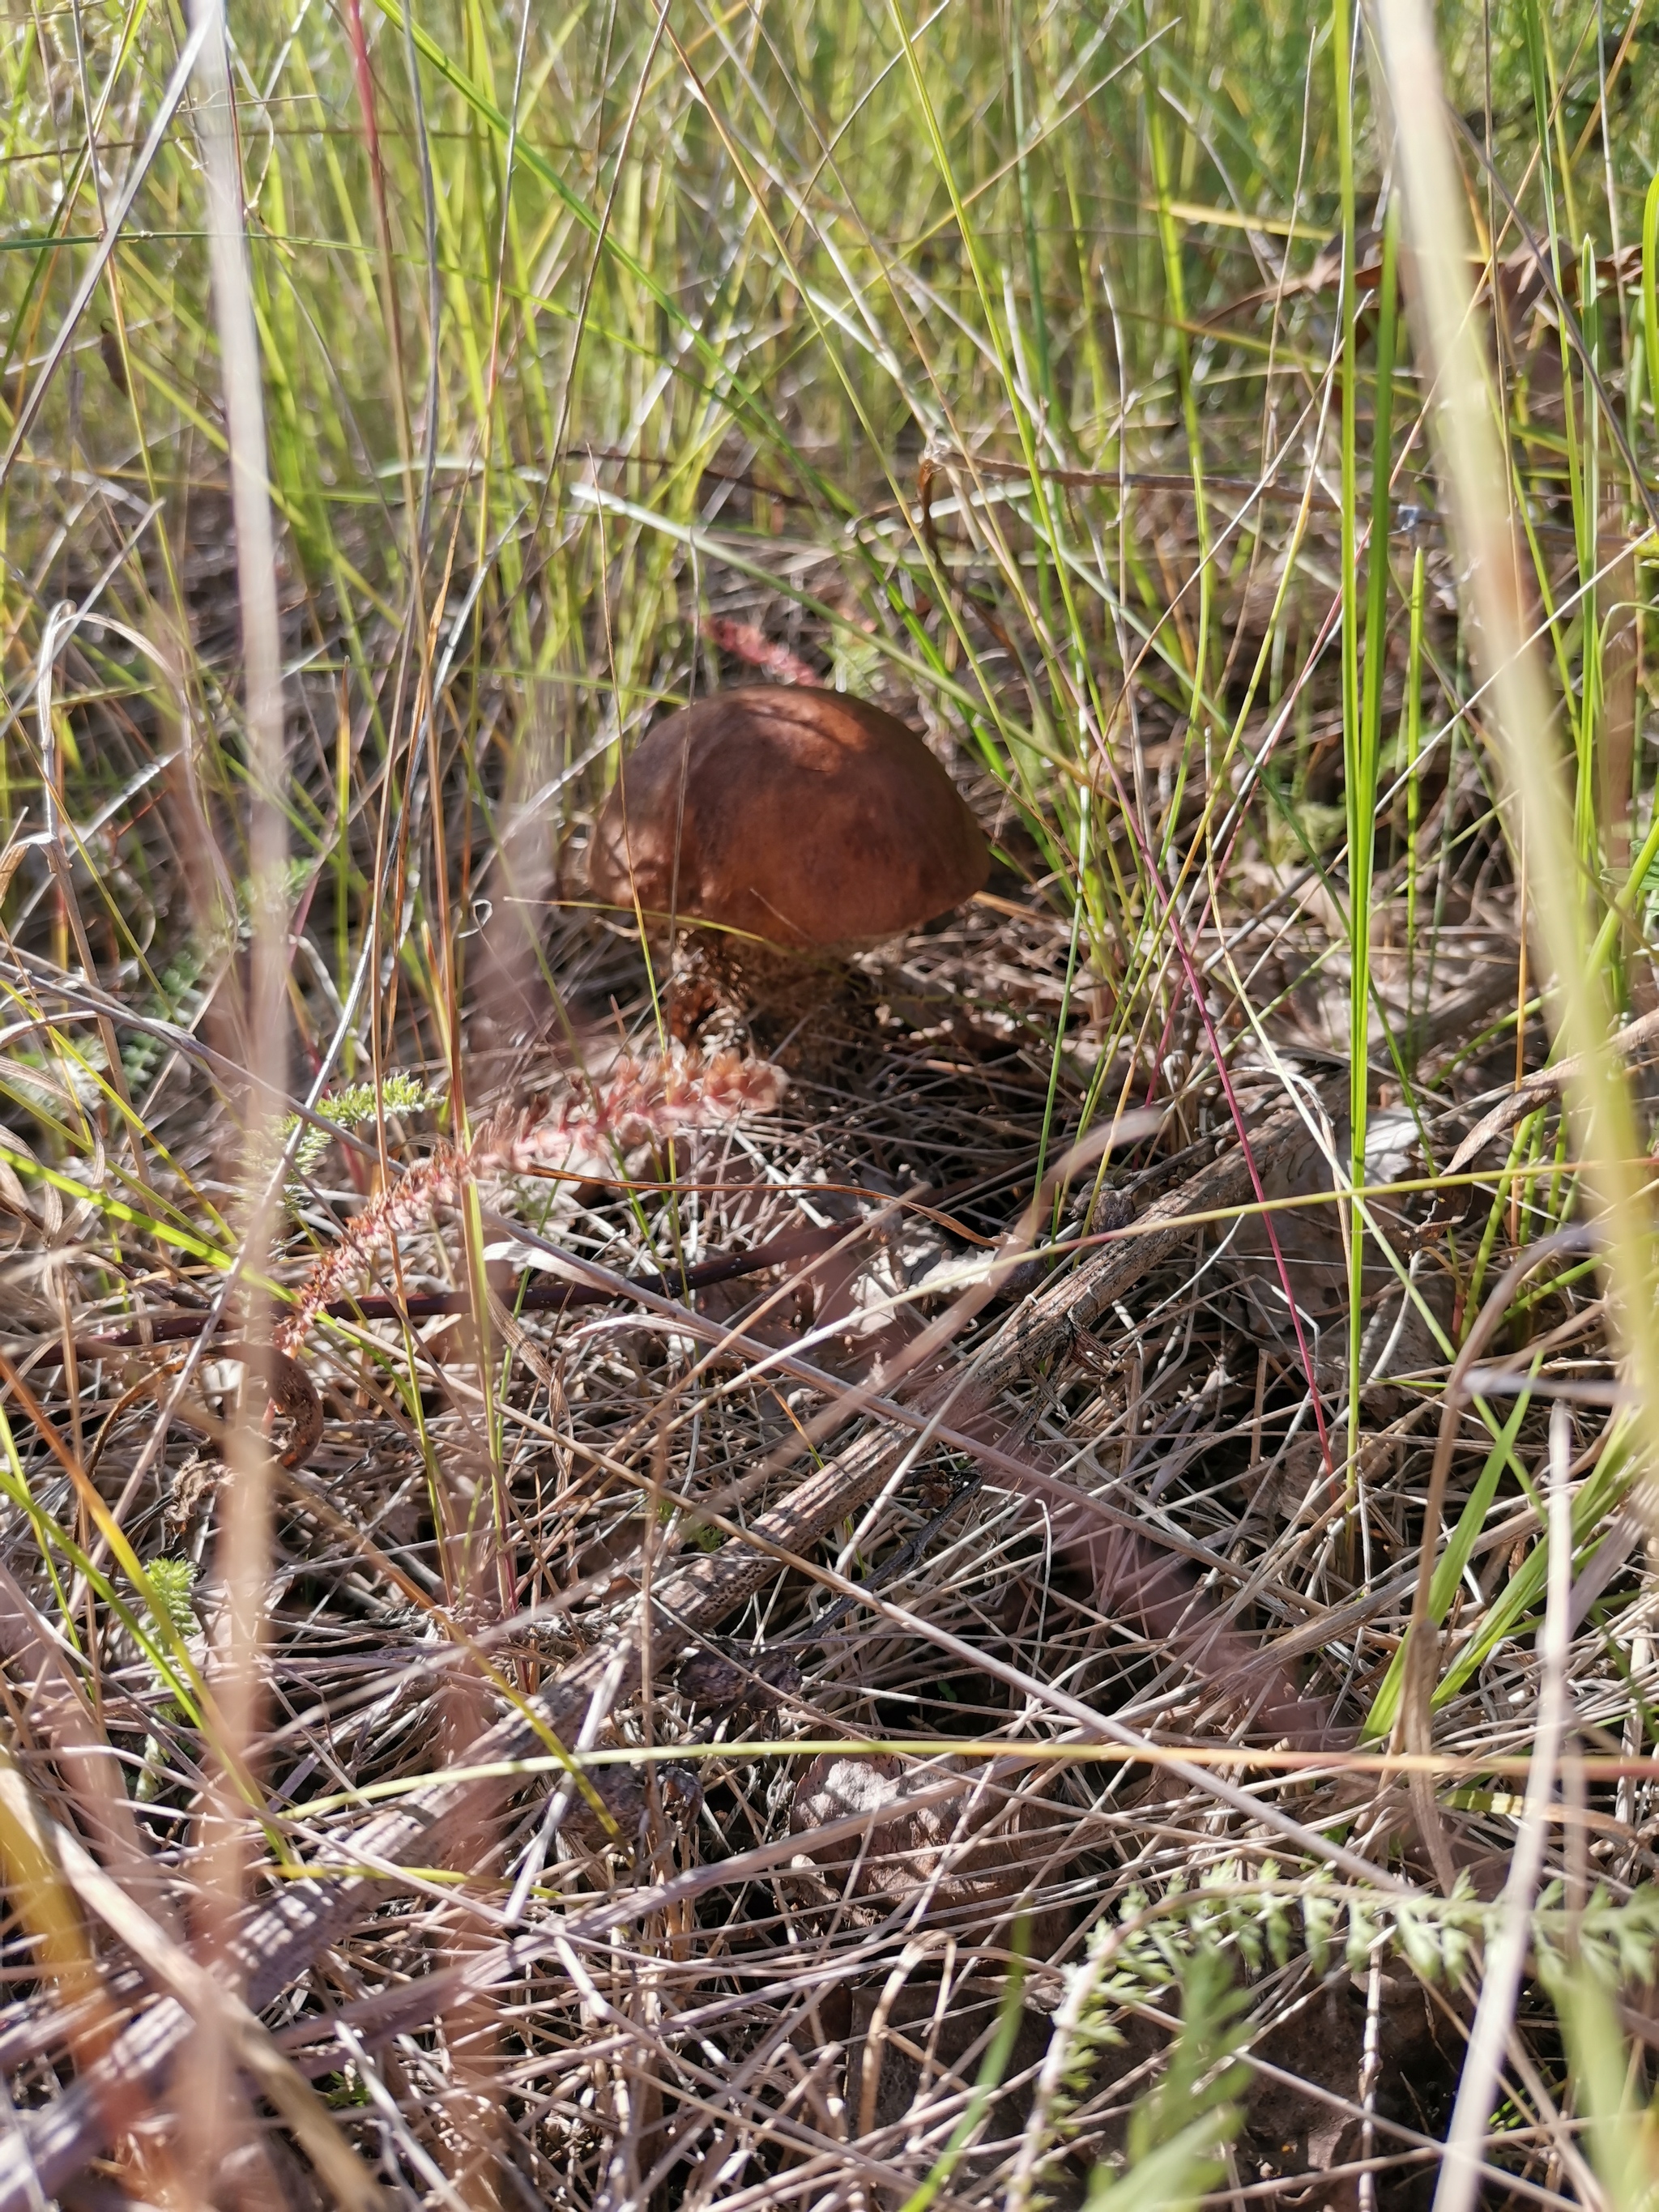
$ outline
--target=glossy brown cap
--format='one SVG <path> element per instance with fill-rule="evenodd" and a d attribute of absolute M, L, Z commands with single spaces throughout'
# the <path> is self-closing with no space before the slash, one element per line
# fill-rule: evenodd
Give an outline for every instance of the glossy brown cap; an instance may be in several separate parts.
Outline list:
<path fill-rule="evenodd" d="M 596 824 L 588 859 L 589 885 L 601 901 L 727 927 L 795 950 L 873 945 L 951 909 L 983 885 L 990 862 L 983 834 L 945 770 L 915 732 L 878 708 L 826 690 L 762 684 L 708 697 L 659 721 L 628 759 Z"/>

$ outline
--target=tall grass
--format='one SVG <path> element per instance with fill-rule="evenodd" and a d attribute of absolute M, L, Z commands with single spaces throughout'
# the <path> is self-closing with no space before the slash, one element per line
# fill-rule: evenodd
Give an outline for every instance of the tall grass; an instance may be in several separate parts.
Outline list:
<path fill-rule="evenodd" d="M 499 12 L 473 0 L 231 10 L 229 137 L 214 51 L 157 0 L 12 9 L 4 27 L 0 258 L 0 817 L 4 818 L 5 1170 L 107 1255 L 106 1293 L 151 1266 L 226 1284 L 271 1273 L 243 1200 L 270 1154 L 276 1102 L 419 1064 L 441 1075 L 456 1138 L 469 1128 L 469 1023 L 511 974 L 558 999 L 545 922 L 581 901 L 569 860 L 625 746 L 656 709 L 738 673 L 704 635 L 709 613 L 735 608 L 924 723 L 997 829 L 1001 889 L 1052 915 L 1066 949 L 1061 1018 L 1031 1048 L 1084 1092 L 1083 1128 L 1046 1129 L 1036 1173 L 1143 1089 L 1179 1114 L 1195 1065 L 1221 1071 L 1218 1137 L 1249 1122 L 1233 1066 L 1274 1066 L 1305 1004 L 1331 992 L 1352 1073 L 1346 1127 L 1316 1128 L 1345 1236 L 1344 1384 L 1334 1389 L 1268 1212 L 1267 1238 L 1352 1562 L 1368 1559 L 1365 1295 L 1411 1257 L 1366 1194 L 1377 1105 L 1419 1109 L 1418 1039 L 1479 884 L 1520 882 L 1537 921 L 1503 1026 L 1522 1065 L 1540 1013 L 1580 1061 L 1578 1139 L 1546 1157 L 1523 1124 L 1499 1196 L 1451 1238 L 1456 1307 L 1424 1314 L 1449 1357 L 1501 1236 L 1522 1246 L 1589 1210 L 1608 1224 L 1616 1333 L 1645 1410 L 1655 1381 L 1643 1110 L 1601 1046 L 1613 1024 L 1655 1003 L 1650 904 L 1659 830 L 1644 714 L 1659 422 L 1659 134 L 1645 21 L 1577 0 L 1443 10 L 1466 287 L 1501 309 L 1479 492 L 1480 574 L 1514 563 L 1472 621 L 1445 535 L 1431 417 L 1468 395 L 1452 277 L 1425 310 L 1425 231 L 1401 228 L 1414 155 L 1388 115 L 1369 14 L 1343 0 L 1074 9 L 678 4 Z M 1294 894 L 1328 919 L 1316 973 L 1237 966 L 1236 917 Z M 77 1643 L 70 1586 L 143 1621 L 74 1516 L 36 1528 Z M 144 1020 L 200 1031 L 205 1073 L 186 1079 Z M 253 1719 L 206 1716 L 233 1778 Z M 1515 1429 L 1483 1402 L 1497 1481 Z M 466 1266 L 483 1285 L 484 1224 L 472 1206 Z M 501 1438 L 489 1429 L 491 1511 L 502 1511 Z M 13 1505 L 31 1511 L 21 1457 L 8 1440 Z"/>

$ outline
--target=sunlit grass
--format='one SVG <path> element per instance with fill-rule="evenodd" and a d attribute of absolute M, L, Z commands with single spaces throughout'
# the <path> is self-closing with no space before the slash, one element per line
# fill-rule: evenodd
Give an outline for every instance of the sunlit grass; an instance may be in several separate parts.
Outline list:
<path fill-rule="evenodd" d="M 0 82 L 0 891 L 8 932 L 1 1195 L 97 1253 L 109 1311 L 153 1268 L 268 1283 L 244 1173 L 284 1109 L 270 1006 L 286 993 L 296 1100 L 422 1067 L 456 1134 L 469 1126 L 470 1018 L 510 953 L 544 962 L 545 923 L 583 896 L 573 863 L 621 751 L 658 708 L 748 672 L 708 641 L 708 617 L 740 601 L 848 689 L 877 691 L 927 730 L 996 832 L 1000 896 L 1052 915 L 1066 951 L 1036 1186 L 1088 1126 L 1156 1098 L 1178 1149 L 1195 1085 L 1220 1079 L 1207 1137 L 1243 1130 L 1257 1083 L 1309 1042 L 1351 1064 L 1346 1124 L 1322 1128 L 1349 1284 L 1339 1383 L 1288 1295 L 1289 1362 L 1344 1502 L 1343 1568 L 1368 1576 L 1366 1291 L 1413 1259 L 1366 1194 L 1375 1116 L 1400 1105 L 1440 1144 L 1419 1062 L 1426 1022 L 1464 974 L 1458 931 L 1477 897 L 1515 885 L 1516 998 L 1449 1043 L 1511 1042 L 1517 1076 L 1556 1036 L 1582 1060 L 1577 1121 L 1523 1121 L 1495 1192 L 1444 1240 L 1454 1295 L 1424 1319 L 1449 1356 L 1513 1250 L 1601 1207 L 1617 1255 L 1613 1340 L 1650 1386 L 1645 1103 L 1601 1047 L 1610 1027 L 1656 1003 L 1650 945 L 1659 832 L 1647 718 L 1659 374 L 1659 132 L 1645 21 L 1532 0 L 1442 12 L 1478 343 L 1498 332 L 1486 557 L 1516 562 L 1510 607 L 1536 673 L 1522 701 L 1471 622 L 1437 465 L 1423 295 L 1379 119 L 1369 16 L 1347 3 L 1152 10 L 775 6 L 494 11 L 472 0 L 233 11 L 232 77 L 276 560 L 288 760 L 258 744 L 233 541 L 224 310 L 210 279 L 200 80 L 149 149 L 184 48 L 181 21 L 139 1 L 9 15 Z M 84 1497 L 44 1513 L 9 1427 L 3 1484 L 39 1547 L 64 1638 L 83 1647 L 71 1587 L 173 1667 L 143 1624 L 144 1569 Z M 1497 1486 L 1524 1482 L 1521 1401 L 1480 1412 L 1492 1449 L 1431 1583 L 1431 1620 L 1446 1619 Z M 1535 1546 L 1433 1692 L 1437 1710 L 1537 1608 L 1545 1566 Z M 1304 968 L 1234 951 L 1241 915 L 1316 913 L 1324 942 Z M 1577 1495 L 1581 1547 L 1622 1507 L 1642 1452 L 1620 1446 Z M 418 1389 L 384 1346 L 379 1365 L 440 1487 Z M 1367 1692 L 1371 1729 L 1394 1724 L 1404 1667 L 1397 1654 Z M 471 1203 L 464 1273 L 483 1284 L 485 1224 Z M 1565 768 L 1528 780 L 1548 739 Z"/>

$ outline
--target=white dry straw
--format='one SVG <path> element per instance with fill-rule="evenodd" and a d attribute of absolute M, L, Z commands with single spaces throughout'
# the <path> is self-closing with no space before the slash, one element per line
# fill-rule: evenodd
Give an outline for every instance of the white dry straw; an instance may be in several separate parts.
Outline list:
<path fill-rule="evenodd" d="M 257 1193 L 243 1226 L 239 1265 L 251 1280 L 264 1273 L 281 1179 L 269 1170 L 263 1128 L 269 1098 L 286 1095 L 288 945 L 281 644 L 260 354 L 256 325 L 223 0 L 191 0 L 194 33 L 200 39 L 193 109 L 205 181 L 205 222 L 221 365 L 245 674 L 244 717 L 252 951 L 246 1024 L 247 1069 L 244 1179 Z M 255 1394 L 248 1394 L 228 1441 L 230 1469 L 218 1559 L 224 1595 L 213 1681 L 219 1717 L 206 1814 L 195 1852 L 203 1955 L 210 1972 L 224 1971 L 250 1866 L 254 1827 L 240 1774 L 261 1730 L 262 1659 L 270 1562 L 270 1468 L 253 1425 Z M 183 2163 L 203 2191 L 228 2143 L 223 2108 L 230 2052 L 222 2038 L 197 2034 L 181 2103 Z"/>
<path fill-rule="evenodd" d="M 1532 1912 L 1543 1863 L 1557 1771 L 1568 1723 L 1567 1659 L 1570 1648 L 1572 1545 L 1571 1487 L 1571 1431 L 1568 1408 L 1559 1401 L 1552 1413 L 1548 1459 L 1548 1543 L 1546 1617 L 1540 1641 L 1541 1673 L 1538 1723 L 1520 1827 L 1499 1905 L 1498 1927 L 1486 1954 L 1483 1980 L 1434 2201 L 1434 2212 L 1473 2212 L 1482 2174 L 1482 2151 L 1504 2051 L 1511 2033 L 1515 2004 L 1530 1936 Z"/>
<path fill-rule="evenodd" d="M 262 374 L 250 283 L 241 182 L 231 119 L 232 89 L 224 30 L 223 0 L 192 0 L 193 45 L 198 51 L 196 120 L 203 153 L 207 192 L 208 232 L 228 439 L 246 686 L 246 710 L 251 758 L 256 884 L 274 867 L 269 888 L 279 884 L 284 848 L 282 811 L 283 715 L 275 540 L 268 482 Z"/>

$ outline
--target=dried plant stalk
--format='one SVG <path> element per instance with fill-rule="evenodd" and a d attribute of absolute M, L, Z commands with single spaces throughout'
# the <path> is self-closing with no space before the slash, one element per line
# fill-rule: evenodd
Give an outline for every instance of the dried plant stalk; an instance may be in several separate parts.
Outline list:
<path fill-rule="evenodd" d="M 539 1172 L 613 1165 L 618 1157 L 676 1135 L 775 1110 L 788 1079 L 776 1066 L 726 1048 L 708 1057 L 676 1049 L 638 1061 L 624 1058 L 604 1085 L 579 1082 L 551 1108 L 532 1105 L 503 1108 L 483 1123 L 470 1146 L 445 1143 L 360 1211 L 339 1243 L 315 1263 L 276 1333 L 277 1349 L 291 1354 L 302 1342 L 321 1310 L 338 1297 L 379 1248 L 428 1222 L 434 1207 L 457 1205 L 468 1184 Z"/>

